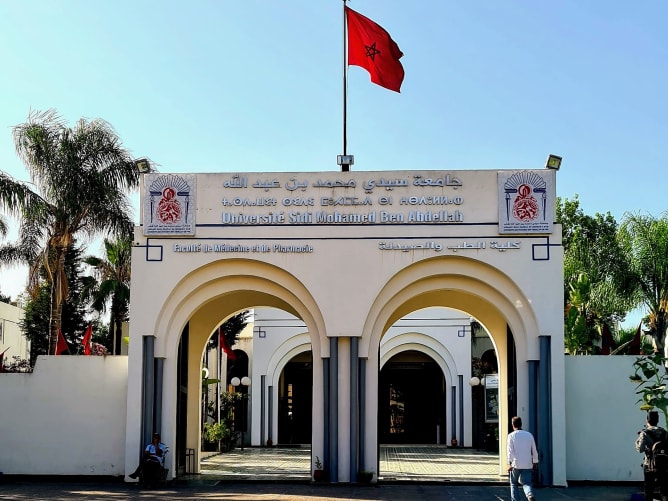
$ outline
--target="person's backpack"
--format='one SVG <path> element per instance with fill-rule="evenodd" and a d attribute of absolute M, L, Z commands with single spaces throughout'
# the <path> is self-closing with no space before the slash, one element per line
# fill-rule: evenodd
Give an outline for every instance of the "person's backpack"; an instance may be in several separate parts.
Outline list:
<path fill-rule="evenodd" d="M 653 443 L 648 454 L 649 464 L 649 470 L 661 473 L 668 474 L 668 439 L 666 430 L 660 429 L 655 430 L 646 430 L 647 435 L 652 439 Z"/>

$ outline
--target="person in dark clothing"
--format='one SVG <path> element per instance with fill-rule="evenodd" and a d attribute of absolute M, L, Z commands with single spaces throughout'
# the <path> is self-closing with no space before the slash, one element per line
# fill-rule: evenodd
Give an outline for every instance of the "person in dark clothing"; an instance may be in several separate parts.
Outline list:
<path fill-rule="evenodd" d="M 654 499 L 654 493 L 656 485 L 658 484 L 662 501 L 668 501 L 668 475 L 657 472 L 652 469 L 650 460 L 651 458 L 652 445 L 659 440 L 666 440 L 668 437 L 666 430 L 658 425 L 659 417 L 658 411 L 654 410 L 650 410 L 647 414 L 646 425 L 639 433 L 635 443 L 635 447 L 637 451 L 644 454 L 643 466 L 644 478 L 644 491 L 645 499 L 649 501 Z"/>
<path fill-rule="evenodd" d="M 156 474 L 150 476 L 153 478 L 160 478 L 157 474 L 163 468 L 166 451 L 166 445 L 161 442 L 160 434 L 156 432 L 153 434 L 151 443 L 147 445 L 144 451 L 142 460 L 134 472 L 129 475 L 130 478 L 135 479 L 140 476 L 144 476 L 148 474 Z"/>

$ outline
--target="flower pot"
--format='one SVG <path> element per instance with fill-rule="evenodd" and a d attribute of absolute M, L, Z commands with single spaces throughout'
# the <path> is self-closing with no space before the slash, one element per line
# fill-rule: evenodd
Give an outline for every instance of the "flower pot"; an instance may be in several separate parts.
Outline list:
<path fill-rule="evenodd" d="M 458 442 L 457 439 L 453 438 L 452 440 L 451 438 L 451 447 L 456 447 L 458 446 Z"/>
<path fill-rule="evenodd" d="M 320 469 L 316 469 L 313 473 L 313 477 L 316 482 L 321 482 L 325 480 L 324 470 Z"/>
<path fill-rule="evenodd" d="M 372 481 L 374 473 L 370 471 L 359 471 L 357 474 L 357 479 L 358 483 L 368 484 Z"/>

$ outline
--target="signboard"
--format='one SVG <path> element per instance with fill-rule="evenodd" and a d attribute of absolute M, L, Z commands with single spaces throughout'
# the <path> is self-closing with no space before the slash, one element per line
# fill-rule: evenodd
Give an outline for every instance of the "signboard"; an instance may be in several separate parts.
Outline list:
<path fill-rule="evenodd" d="M 498 422 L 499 418 L 498 390 L 498 388 L 489 388 L 485 387 L 485 423 L 494 423 Z"/>
<path fill-rule="evenodd" d="M 499 384 L 498 375 L 494 374 L 484 375 L 485 393 L 485 423 L 497 423 L 499 420 L 499 401 L 498 388 Z"/>
<path fill-rule="evenodd" d="M 144 179 L 145 201 L 143 205 L 144 235 L 149 236 L 161 235 L 168 236 L 191 236 L 195 235 L 196 194 L 195 175 L 189 174 L 145 174 Z"/>
<path fill-rule="evenodd" d="M 551 234 L 555 215 L 555 200 L 554 171 L 546 169 L 545 171 L 502 171 L 498 172 L 498 190 L 499 234 Z"/>

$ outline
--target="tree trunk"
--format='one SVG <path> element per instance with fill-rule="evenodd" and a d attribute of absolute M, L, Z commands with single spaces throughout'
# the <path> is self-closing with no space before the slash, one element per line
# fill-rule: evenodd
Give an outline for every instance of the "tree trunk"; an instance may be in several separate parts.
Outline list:
<path fill-rule="evenodd" d="M 112 355 L 121 355 L 122 331 L 122 319 L 118 300 L 112 296 L 111 321 L 112 351 Z"/>
<path fill-rule="evenodd" d="M 64 267 L 65 255 L 65 251 L 57 246 L 56 251 L 55 267 L 52 271 L 50 307 L 49 332 L 49 346 L 48 355 L 55 355 L 58 343 L 58 332 L 61 326 L 62 314 L 62 300 L 60 278 L 62 276 L 61 271 Z"/>

